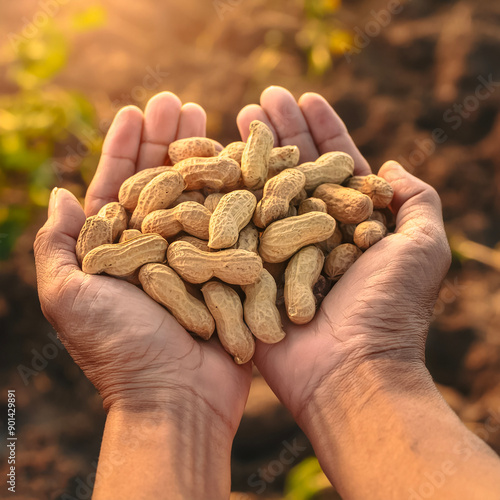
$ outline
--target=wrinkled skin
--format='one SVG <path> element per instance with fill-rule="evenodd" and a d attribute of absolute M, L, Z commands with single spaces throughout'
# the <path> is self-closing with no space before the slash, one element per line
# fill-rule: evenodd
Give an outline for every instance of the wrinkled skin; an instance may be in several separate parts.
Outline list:
<path fill-rule="evenodd" d="M 251 380 L 251 365 L 237 366 L 214 337 L 208 342 L 194 340 L 166 310 L 133 285 L 110 277 L 85 275 L 78 267 L 75 252 L 75 243 L 86 216 L 94 215 L 106 203 L 117 200 L 119 187 L 126 178 L 143 169 L 165 164 L 169 143 L 180 138 L 206 135 L 206 115 L 198 105 L 190 104 L 182 105 L 177 97 L 169 93 L 162 93 L 151 99 L 144 113 L 135 107 L 124 108 L 117 116 L 107 136 L 99 166 L 87 193 L 84 211 L 74 196 L 61 188 L 51 196 L 48 220 L 37 236 L 35 246 L 39 295 L 43 311 L 69 352 L 101 394 L 106 409 L 125 408 L 134 411 L 175 411 L 181 417 L 183 402 L 188 398 L 197 402 L 195 411 L 204 414 L 229 435 L 234 434 L 241 419 Z"/>
<path fill-rule="evenodd" d="M 396 217 L 396 231 L 368 250 L 353 266 L 327 296 L 314 320 L 306 326 L 286 325 L 287 338 L 282 342 L 271 347 L 258 342 L 254 362 L 273 390 L 299 421 L 302 412 L 318 395 L 327 394 L 330 388 L 356 382 L 349 379 L 354 368 L 368 359 L 397 360 L 408 365 L 409 370 L 423 364 L 426 336 L 435 301 L 442 281 L 450 265 L 450 252 L 443 225 L 440 200 L 434 189 L 408 173 L 396 162 L 387 162 L 378 173 L 392 185 L 395 195 L 390 207 Z M 243 109 L 237 120 L 243 140 L 247 139 L 249 122 L 256 119 L 263 121 L 273 129 L 276 145 L 297 145 L 301 152 L 301 163 L 312 161 L 330 151 L 345 151 L 355 158 L 355 175 L 367 175 L 372 171 L 355 146 L 340 118 L 323 98 L 316 94 L 304 94 L 297 103 L 289 92 L 279 87 L 271 87 L 262 94 L 260 106 L 250 105 Z"/>

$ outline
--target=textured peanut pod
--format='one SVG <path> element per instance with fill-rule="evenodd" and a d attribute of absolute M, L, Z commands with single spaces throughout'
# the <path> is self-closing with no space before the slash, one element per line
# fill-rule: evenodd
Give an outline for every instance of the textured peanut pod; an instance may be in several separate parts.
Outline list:
<path fill-rule="evenodd" d="M 317 212 L 329 213 L 328 212 L 326 203 L 322 200 L 317 198 L 308 198 L 300 203 L 298 211 L 298 215 L 306 214 L 306 213 L 318 211 Z"/>
<path fill-rule="evenodd" d="M 185 329 L 198 335 L 207 341 L 215 331 L 215 322 L 213 318 L 205 304 L 191 295 L 187 290 L 185 285 L 179 276 L 172 269 L 165 265 L 155 263 L 144 265 L 140 270 L 139 275 L 139 279 L 145 292 L 153 299 L 167 308 L 176 319 Z"/>
<path fill-rule="evenodd" d="M 290 205 L 287 213 L 286 217 L 294 217 L 298 215 L 298 211 L 296 207 L 294 205 Z"/>
<path fill-rule="evenodd" d="M 127 229 L 128 225 L 128 217 L 127 213 L 125 209 L 120 203 L 116 202 L 111 202 L 101 208 L 102 209 L 98 212 L 98 216 L 110 220 L 112 224 L 112 234 L 113 242 L 118 240 L 123 231 Z"/>
<path fill-rule="evenodd" d="M 174 166 L 174 170 L 178 172 L 183 176 L 186 183 L 186 190 L 188 191 L 205 189 L 216 192 L 226 189 L 234 189 L 238 184 L 241 177 L 241 170 L 238 163 L 230 158 L 222 157 L 215 157 L 211 158 L 189 158 L 178 163 Z"/>
<path fill-rule="evenodd" d="M 264 189 L 262 200 L 257 205 L 253 219 L 254 224 L 261 228 L 267 227 L 273 221 L 284 218 L 288 215 L 291 200 L 301 192 L 305 183 L 305 175 L 296 169 L 287 169 L 266 182 Z"/>
<path fill-rule="evenodd" d="M 127 229 L 122 232 L 122 233 L 119 240 L 119 243 L 122 243 L 138 237 L 142 235 L 141 231 L 134 229 Z"/>
<path fill-rule="evenodd" d="M 183 193 L 167 208 L 173 208 L 180 204 L 188 201 L 195 202 L 199 203 L 199 204 L 203 205 L 205 201 L 205 196 L 199 191 L 188 191 Z"/>
<path fill-rule="evenodd" d="M 204 240 L 208 239 L 209 235 L 209 228 L 211 213 L 205 206 L 193 201 L 188 201 L 180 204 L 173 208 L 164 210 L 158 210 L 150 213 L 143 220 L 141 229 L 143 233 L 156 233 L 167 239 L 172 237 L 183 231 L 191 235 Z"/>
<path fill-rule="evenodd" d="M 305 163 L 296 168 L 303 172 L 306 177 L 305 189 L 310 193 L 319 186 L 326 183 L 333 184 L 342 184 L 354 171 L 354 161 L 348 154 L 341 152 L 331 152 L 323 155 L 314 162 Z"/>
<path fill-rule="evenodd" d="M 392 201 L 394 193 L 392 186 L 383 178 L 373 174 L 365 176 L 355 176 L 348 180 L 347 187 L 357 190 L 370 197 L 373 203 L 374 209 L 381 209 L 387 207 Z"/>
<path fill-rule="evenodd" d="M 194 246 L 198 249 L 203 251 L 206 252 L 210 252 L 210 248 L 208 246 L 208 241 L 197 238 L 192 236 L 187 235 L 179 237 L 175 240 L 177 241 L 181 241 L 189 243 Z"/>
<path fill-rule="evenodd" d="M 87 254 L 83 261 L 82 268 L 83 272 L 90 274 L 96 274 L 105 273 L 117 277 L 128 277 L 144 264 L 151 263 L 160 263 L 165 261 L 165 255 L 168 245 L 167 240 L 156 234 L 146 234 L 122 243 L 101 245 Z"/>
<path fill-rule="evenodd" d="M 349 224 L 339 223 L 338 227 L 339 227 L 342 234 L 342 239 L 344 243 L 353 243 L 353 238 L 355 230 L 357 226 L 357 224 Z"/>
<path fill-rule="evenodd" d="M 321 304 L 324 299 L 330 291 L 333 285 L 333 281 L 330 279 L 322 275 L 320 275 L 318 279 L 313 288 L 313 292 L 315 299 L 317 309 Z"/>
<path fill-rule="evenodd" d="M 130 212 L 133 212 L 137 205 L 141 191 L 143 190 L 146 185 L 158 175 L 172 169 L 172 167 L 160 166 L 161 167 L 147 169 L 139 172 L 129 178 L 121 185 L 118 198 L 121 205 Z"/>
<path fill-rule="evenodd" d="M 254 224 L 250 222 L 249 224 L 240 231 L 239 237 L 235 247 L 237 249 L 244 250 L 255 253 L 258 253 L 259 237 L 259 233 L 257 229 Z"/>
<path fill-rule="evenodd" d="M 214 142 L 210 139 L 199 137 L 190 137 L 192 138 L 181 139 L 171 143 L 168 149 L 168 154 L 173 166 L 183 160 L 194 157 L 212 157 L 217 154 L 215 149 Z"/>
<path fill-rule="evenodd" d="M 277 288 L 275 280 L 269 272 L 263 269 L 255 284 L 243 286 L 242 288 L 246 296 L 243 307 L 245 321 L 253 335 L 264 343 L 273 344 L 283 340 L 286 334 L 283 330 L 280 313 L 276 305 L 277 293 Z"/>
<path fill-rule="evenodd" d="M 176 241 L 170 245 L 167 254 L 168 264 L 185 280 L 193 284 L 203 283 L 215 277 L 229 284 L 240 285 L 252 284 L 257 280 L 262 269 L 262 262 L 259 256 L 251 252 L 233 249 L 210 253 L 201 251 L 189 243 L 182 241 Z"/>
<path fill-rule="evenodd" d="M 210 249 L 219 249 L 228 248 L 237 243 L 240 231 L 249 223 L 252 218 L 257 202 L 256 198 L 250 191 L 242 190 L 236 190 L 224 195 L 218 204 L 210 219 L 209 234 L 210 234 L 209 245 Z"/>
<path fill-rule="evenodd" d="M 255 349 L 255 342 L 250 331 L 243 321 L 243 309 L 239 295 L 231 287 L 219 282 L 211 282 L 203 285 L 202 292 L 207 306 L 215 320 L 219 339 L 224 348 L 234 359 L 237 364 L 244 364 L 252 359 Z"/>
<path fill-rule="evenodd" d="M 372 214 L 369 219 L 370 220 L 375 220 L 380 222 L 385 226 L 387 227 L 387 218 L 385 214 L 380 210 L 374 210 Z"/>
<path fill-rule="evenodd" d="M 311 213 L 289 218 L 272 223 L 263 233 L 260 241 L 259 252 L 264 261 L 272 263 L 282 262 L 288 259 L 303 247 L 326 240 L 334 233 L 336 225 L 335 221 L 330 215 L 319 212 L 311 212 Z"/>
<path fill-rule="evenodd" d="M 250 189 L 259 189 L 263 187 L 267 179 L 269 166 L 269 161 L 274 142 L 274 137 L 268 126 L 262 122 L 255 120 L 250 124 L 250 134 L 242 157 L 241 166 L 242 177 L 245 186 Z"/>
<path fill-rule="evenodd" d="M 321 184 L 314 192 L 314 197 L 322 199 L 327 205 L 328 213 L 338 221 L 343 223 L 352 224 L 357 224 L 364 221 L 370 217 L 373 211 L 373 203 L 369 197 L 354 189 L 344 187 L 337 184 Z"/>
<path fill-rule="evenodd" d="M 171 205 L 180 195 L 184 189 L 185 183 L 181 174 L 172 169 L 157 176 L 146 185 L 142 191 L 139 197 L 138 203 L 132 215 L 129 225 L 131 229 L 141 229 L 142 222 L 147 215 L 152 212 L 157 210 L 164 209 Z"/>
<path fill-rule="evenodd" d="M 285 169 L 293 168 L 297 166 L 299 162 L 300 154 L 299 148 L 296 146 L 285 146 L 272 149 L 269 160 L 268 179 L 277 175 Z"/>
<path fill-rule="evenodd" d="M 240 142 L 235 142 L 231 143 L 222 150 L 219 154 L 220 157 L 225 157 L 233 159 L 241 165 L 242 158 L 244 150 L 246 146 L 245 142 L 238 141 Z"/>
<path fill-rule="evenodd" d="M 221 199 L 224 195 L 223 193 L 214 193 L 210 194 L 205 200 L 204 205 L 212 214 L 214 212 Z"/>
<path fill-rule="evenodd" d="M 113 225 L 112 221 L 103 218 L 97 215 L 87 218 L 80 232 L 76 245 L 76 253 L 78 261 L 81 264 L 85 256 L 93 249 L 105 244 L 111 244 L 113 241 Z"/>
<path fill-rule="evenodd" d="M 354 245 L 347 243 L 339 246 L 332 250 L 325 260 L 324 271 L 327 276 L 334 281 L 338 281 L 356 261 L 362 254 L 362 251 Z"/>
<path fill-rule="evenodd" d="M 315 246 L 308 246 L 300 250 L 297 254 L 293 256 L 288 265 L 285 272 L 285 283 L 284 294 L 286 311 L 289 318 L 293 323 L 301 325 L 308 323 L 313 319 L 316 311 L 316 302 L 313 290 L 316 283 L 321 273 L 325 259 L 323 252 Z"/>
<path fill-rule="evenodd" d="M 331 237 L 324 241 L 317 243 L 316 246 L 322 250 L 325 255 L 328 255 L 331 251 L 342 243 L 343 237 L 342 232 L 337 224 L 335 231 Z"/>
<path fill-rule="evenodd" d="M 299 206 L 306 198 L 307 200 L 307 193 L 305 189 L 303 189 L 291 200 L 290 204 L 294 206 Z"/>
<path fill-rule="evenodd" d="M 384 238 L 388 232 L 386 228 L 380 221 L 365 221 L 357 226 L 354 232 L 353 239 L 354 243 L 362 250 L 366 250 Z"/>

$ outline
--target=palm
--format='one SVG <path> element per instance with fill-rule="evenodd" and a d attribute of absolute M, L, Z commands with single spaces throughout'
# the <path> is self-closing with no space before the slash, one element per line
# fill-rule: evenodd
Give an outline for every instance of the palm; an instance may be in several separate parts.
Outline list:
<path fill-rule="evenodd" d="M 277 395 L 294 413 L 299 412 L 322 382 L 339 371 L 348 371 L 350 364 L 368 356 L 399 354 L 408 349 L 419 353 L 424 343 L 426 327 L 431 315 L 433 300 L 431 290 L 436 294 L 447 266 L 442 257 L 446 252 L 447 245 L 439 231 L 439 219 L 431 218 L 422 225 L 418 215 L 427 204 L 436 204 L 437 195 L 430 190 L 425 190 L 422 183 L 415 186 L 415 193 L 405 193 L 403 189 L 396 194 L 392 207 L 394 212 L 398 212 L 397 231 L 367 251 L 335 286 L 325 299 L 314 320 L 306 326 L 286 325 L 287 337 L 279 344 L 268 346 L 259 343 L 256 350 L 255 363 Z M 320 155 L 330 151 L 340 150 L 350 153 L 355 160 L 357 175 L 368 175 L 370 168 L 352 142 L 342 122 L 324 99 L 317 95 L 307 94 L 300 99 L 298 105 L 290 93 L 281 88 L 272 88 L 263 92 L 261 106 L 249 106 L 239 115 L 239 125 L 244 141 L 247 136 L 248 124 L 253 119 L 263 120 L 273 129 L 277 143 L 282 145 L 297 144 L 301 152 L 301 162 L 313 161 Z M 399 210 L 404 202 L 406 211 Z"/>
<path fill-rule="evenodd" d="M 137 171 L 164 164 L 167 156 L 168 144 L 177 138 L 205 135 L 205 116 L 201 108 L 193 105 L 180 106 L 177 97 L 165 93 L 158 96 L 149 103 L 144 116 L 137 108 L 127 108 L 118 115 L 107 137 L 99 167 L 87 194 L 84 213 L 74 198 L 64 195 L 64 207 L 59 208 L 66 215 L 55 237 L 49 223 L 43 228 L 35 246 L 41 303 L 45 313 L 56 328 L 68 350 L 103 396 L 106 407 L 121 399 L 134 399 L 142 387 L 157 390 L 163 394 L 169 390 L 186 391 L 207 403 L 235 431 L 245 405 L 251 379 L 251 365 L 237 366 L 215 338 L 207 342 L 193 339 L 165 309 L 132 284 L 109 277 L 84 275 L 76 265 L 75 240 L 86 216 L 96 213 L 105 204 L 116 200 L 120 185 Z M 51 262 L 49 257 L 54 248 L 48 249 L 49 245 L 56 248 L 57 262 Z M 42 233 L 53 233 L 48 242 Z"/>

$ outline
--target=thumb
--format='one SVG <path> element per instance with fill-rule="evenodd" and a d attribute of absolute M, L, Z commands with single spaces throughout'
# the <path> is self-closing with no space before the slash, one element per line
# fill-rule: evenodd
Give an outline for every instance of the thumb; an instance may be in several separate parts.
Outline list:
<path fill-rule="evenodd" d="M 70 272 L 79 269 L 75 252 L 76 242 L 80 231 L 85 221 L 85 214 L 80 204 L 73 194 L 66 190 L 55 188 L 52 193 L 49 205 L 49 217 L 47 221 L 37 234 L 34 245 L 34 249 L 37 273 L 37 280 L 39 289 L 44 289 L 50 286 L 54 286 L 54 280 L 64 279 Z"/>
<path fill-rule="evenodd" d="M 440 263 L 444 268 L 448 269 L 451 258 L 451 254 L 443 222 L 441 201 L 439 195 L 433 187 L 407 172 L 400 164 L 394 161 L 389 161 L 382 166 L 379 173 L 392 187 L 394 191 L 394 197 L 391 204 L 391 209 L 396 216 L 396 233 L 404 235 L 415 242 L 423 250 L 429 250 L 434 255 L 438 255 Z"/>

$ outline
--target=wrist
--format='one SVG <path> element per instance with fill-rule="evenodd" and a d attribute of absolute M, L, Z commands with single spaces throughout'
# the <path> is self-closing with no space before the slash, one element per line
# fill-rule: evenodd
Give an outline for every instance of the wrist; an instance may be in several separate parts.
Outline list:
<path fill-rule="evenodd" d="M 230 487 L 230 457 L 232 441 L 231 433 L 209 406 L 200 403 L 198 396 L 193 395 L 175 404 L 171 399 L 163 407 L 161 401 L 156 408 L 146 408 L 119 403 L 109 409 L 97 475 L 95 498 L 173 498 L 196 498 L 219 499 L 229 497 Z"/>

